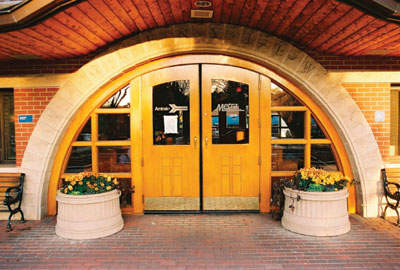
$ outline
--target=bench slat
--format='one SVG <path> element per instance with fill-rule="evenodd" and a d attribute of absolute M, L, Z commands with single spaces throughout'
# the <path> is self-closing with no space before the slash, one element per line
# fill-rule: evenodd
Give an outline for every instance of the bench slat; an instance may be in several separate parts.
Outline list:
<path fill-rule="evenodd" d="M 21 175 L 21 173 L 0 173 L 0 178 L 7 177 L 20 177 Z"/>

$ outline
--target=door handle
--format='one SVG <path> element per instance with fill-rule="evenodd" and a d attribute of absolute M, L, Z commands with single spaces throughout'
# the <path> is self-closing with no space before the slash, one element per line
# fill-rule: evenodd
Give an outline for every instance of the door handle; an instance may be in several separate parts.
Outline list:
<path fill-rule="evenodd" d="M 205 147 L 209 146 L 208 145 L 208 137 L 205 137 Z"/>
<path fill-rule="evenodd" d="M 196 149 L 197 145 L 197 136 L 194 136 L 194 140 L 193 138 L 194 142 L 194 146 Z"/>

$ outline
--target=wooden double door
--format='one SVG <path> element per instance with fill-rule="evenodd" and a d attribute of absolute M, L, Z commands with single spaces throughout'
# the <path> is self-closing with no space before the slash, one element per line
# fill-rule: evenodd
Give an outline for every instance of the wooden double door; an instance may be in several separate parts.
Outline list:
<path fill-rule="evenodd" d="M 260 178 L 260 135 L 259 74 L 245 69 L 229 66 L 204 64 L 177 66 L 154 71 L 141 77 L 141 99 L 143 123 L 143 185 L 144 211 L 170 211 L 259 210 Z"/>

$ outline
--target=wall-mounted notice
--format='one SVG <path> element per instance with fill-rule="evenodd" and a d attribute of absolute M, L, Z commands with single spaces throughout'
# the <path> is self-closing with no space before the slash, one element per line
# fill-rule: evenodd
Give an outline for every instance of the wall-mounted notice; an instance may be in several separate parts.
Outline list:
<path fill-rule="evenodd" d="M 29 114 L 30 115 L 18 115 L 18 122 L 21 123 L 33 123 L 33 115 Z"/>
<path fill-rule="evenodd" d="M 164 134 L 178 134 L 178 115 L 165 115 L 163 116 L 164 120 Z"/>

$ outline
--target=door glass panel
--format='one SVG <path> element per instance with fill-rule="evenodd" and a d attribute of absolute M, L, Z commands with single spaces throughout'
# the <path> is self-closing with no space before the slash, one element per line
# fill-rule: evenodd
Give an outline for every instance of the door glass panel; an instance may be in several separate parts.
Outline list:
<path fill-rule="evenodd" d="M 325 134 L 324 133 L 317 122 L 315 120 L 313 116 L 311 116 L 311 138 L 315 139 L 322 138 L 326 138 Z"/>
<path fill-rule="evenodd" d="M 212 116 L 212 144 L 244 144 L 249 143 L 249 88 L 248 84 L 220 79 L 212 79 L 212 106 L 211 110 Z"/>
<path fill-rule="evenodd" d="M 86 123 L 82 130 L 81 131 L 77 139 L 77 141 L 91 141 L 91 118 L 89 118 Z"/>
<path fill-rule="evenodd" d="M 130 114 L 98 114 L 98 140 L 130 140 Z"/>
<path fill-rule="evenodd" d="M 130 106 L 130 89 L 129 85 L 120 90 L 105 102 L 101 107 L 102 108 L 129 108 Z"/>
<path fill-rule="evenodd" d="M 304 167 L 304 152 L 305 146 L 301 144 L 272 144 L 272 171 L 294 171 Z"/>
<path fill-rule="evenodd" d="M 102 146 L 98 148 L 98 164 L 99 172 L 130 172 L 131 168 L 130 147 L 128 146 Z"/>
<path fill-rule="evenodd" d="M 323 169 L 329 171 L 338 171 L 338 167 L 336 163 L 336 160 L 334 155 L 330 144 L 312 144 L 311 147 L 311 166 L 314 167 Z"/>
<path fill-rule="evenodd" d="M 272 130 L 271 130 L 273 138 L 304 138 L 304 112 L 292 111 L 279 111 L 277 112 L 272 112 L 271 115 Z"/>
<path fill-rule="evenodd" d="M 271 105 L 274 106 L 302 106 L 302 104 L 294 97 L 283 89 L 277 85 L 273 83 L 271 83 Z"/>
<path fill-rule="evenodd" d="M 77 147 L 73 146 L 72 149 L 67 165 L 65 172 L 66 173 L 76 173 L 84 171 L 91 171 L 92 169 L 92 160 L 91 147 Z"/>
<path fill-rule="evenodd" d="M 189 80 L 178 80 L 161 84 L 153 87 L 153 145 L 190 145 L 190 84 Z"/>

